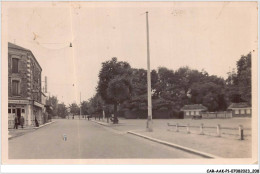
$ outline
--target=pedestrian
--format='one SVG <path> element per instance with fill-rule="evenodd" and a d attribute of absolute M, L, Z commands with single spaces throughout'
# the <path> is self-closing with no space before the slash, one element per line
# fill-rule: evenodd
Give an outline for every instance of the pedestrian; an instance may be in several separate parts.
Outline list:
<path fill-rule="evenodd" d="M 72 118 L 73 120 L 74 118 L 74 114 Z"/>
<path fill-rule="evenodd" d="M 90 117 L 88 114 L 88 117 L 87 115 L 89 121 Z"/>
<path fill-rule="evenodd" d="M 24 117 L 22 115 L 20 118 L 20 124 L 23 130 L 24 121 Z"/>
<path fill-rule="evenodd" d="M 18 119 L 18 118 L 16 114 L 14 121 L 14 128 L 17 129 L 18 129 L 19 120 Z"/>
<path fill-rule="evenodd" d="M 39 127 L 39 124 L 36 117 L 35 118 L 35 126 L 38 127 Z"/>

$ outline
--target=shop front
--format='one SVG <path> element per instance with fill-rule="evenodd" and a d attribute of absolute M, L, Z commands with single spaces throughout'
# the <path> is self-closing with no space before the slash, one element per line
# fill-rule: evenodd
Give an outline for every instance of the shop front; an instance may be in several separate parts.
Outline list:
<path fill-rule="evenodd" d="M 20 119 L 22 115 L 24 118 L 24 126 L 29 126 L 31 123 L 30 104 L 29 100 L 9 100 L 8 107 L 8 128 L 14 128 L 14 120 L 16 115 L 18 118 L 18 125 L 20 125 Z"/>

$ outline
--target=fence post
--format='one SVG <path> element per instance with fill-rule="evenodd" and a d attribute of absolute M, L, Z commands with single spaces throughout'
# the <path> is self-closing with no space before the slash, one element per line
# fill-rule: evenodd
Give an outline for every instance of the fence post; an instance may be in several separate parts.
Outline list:
<path fill-rule="evenodd" d="M 221 127 L 219 123 L 217 126 L 217 136 L 220 137 L 221 137 Z"/>
<path fill-rule="evenodd" d="M 244 140 L 244 136 L 243 127 L 242 125 L 239 125 L 239 134 L 240 140 Z"/>
<path fill-rule="evenodd" d="M 176 132 L 179 132 L 178 125 L 178 123 L 176 123 Z"/>
<path fill-rule="evenodd" d="M 190 127 L 188 123 L 187 126 L 187 134 L 190 134 Z"/>
<path fill-rule="evenodd" d="M 203 123 L 201 123 L 200 130 L 200 135 L 204 135 L 203 127 Z"/>

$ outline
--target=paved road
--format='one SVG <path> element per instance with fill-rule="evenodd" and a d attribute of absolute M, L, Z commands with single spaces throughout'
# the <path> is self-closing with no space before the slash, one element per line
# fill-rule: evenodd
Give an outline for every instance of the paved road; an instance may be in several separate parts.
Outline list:
<path fill-rule="evenodd" d="M 117 131 L 108 127 L 105 127 L 95 123 L 85 120 L 56 120 L 56 122 L 47 126 L 41 128 L 35 131 L 13 139 L 9 140 L 9 158 L 12 159 L 84 159 L 97 158 L 101 159 L 114 158 L 199 158 L 199 156 L 192 154 L 147 140 L 124 133 L 126 132 Z M 62 140 L 65 133 L 67 136 L 67 141 Z"/>

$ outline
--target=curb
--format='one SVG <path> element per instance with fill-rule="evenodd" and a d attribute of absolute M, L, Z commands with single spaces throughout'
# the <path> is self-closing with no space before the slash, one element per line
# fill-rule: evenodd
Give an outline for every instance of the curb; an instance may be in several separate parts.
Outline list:
<path fill-rule="evenodd" d="M 57 121 L 53 121 L 48 123 L 47 123 L 43 125 L 40 125 L 39 127 L 35 127 L 32 129 L 38 129 L 53 123 Z"/>
<path fill-rule="evenodd" d="M 164 141 L 150 137 L 140 134 L 130 131 L 127 131 L 127 133 L 137 136 L 147 139 L 151 141 L 166 145 L 171 147 L 175 148 L 191 153 L 207 158 L 212 158 L 214 159 L 219 158 L 223 158 L 218 156 L 217 156 L 207 153 L 203 152 L 193 149 L 182 146 L 175 144 Z"/>
<path fill-rule="evenodd" d="M 48 123 L 47 123 L 38 127 L 35 127 L 30 130 L 36 130 L 42 127 L 46 126 L 55 122 L 57 121 L 53 121 Z M 22 133 L 18 135 L 9 137 L 8 136 L 8 140 L 10 140 L 17 137 L 21 136 L 27 133 L 29 133 L 31 132 L 26 132 L 26 133 Z"/>
<path fill-rule="evenodd" d="M 91 121 L 98 124 L 109 127 L 110 125 L 106 123 L 98 122 L 99 121 L 89 120 Z"/>

